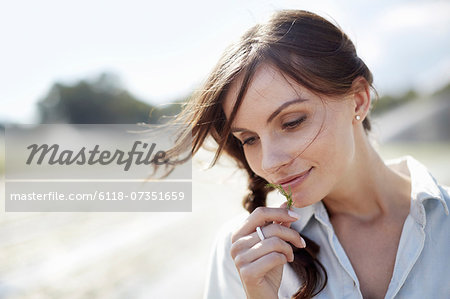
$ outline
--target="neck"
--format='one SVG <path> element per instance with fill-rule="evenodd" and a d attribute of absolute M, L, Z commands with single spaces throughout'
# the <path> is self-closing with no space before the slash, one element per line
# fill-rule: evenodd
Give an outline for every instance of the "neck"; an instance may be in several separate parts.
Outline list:
<path fill-rule="evenodd" d="M 410 180 L 407 175 L 395 171 L 386 166 L 382 159 L 370 144 L 366 136 L 362 136 L 357 143 L 356 155 L 345 175 L 343 175 L 341 181 L 337 183 L 335 188 L 322 200 L 327 208 L 330 218 L 336 216 L 342 216 L 355 218 L 364 221 L 370 221 L 397 213 L 401 211 L 409 210 L 410 198 Z"/>

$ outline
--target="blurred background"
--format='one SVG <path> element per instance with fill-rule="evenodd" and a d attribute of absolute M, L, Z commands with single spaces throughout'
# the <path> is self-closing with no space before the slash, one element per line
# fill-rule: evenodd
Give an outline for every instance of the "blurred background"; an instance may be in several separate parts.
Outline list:
<path fill-rule="evenodd" d="M 337 22 L 355 43 L 359 54 L 373 72 L 379 97 L 372 110 L 374 144 L 385 159 L 411 155 L 426 165 L 441 183 L 450 186 L 450 1 L 445 1 L 320 1 L 200 1 L 143 1 L 55 0 L 27 1 L 4 2 L 0 11 L 0 108 L 0 143 L 1 203 L 4 208 L 4 126 L 18 124 L 61 123 L 109 123 L 162 122 L 165 116 L 176 115 L 181 105 L 201 83 L 215 64 L 225 47 L 252 25 L 267 18 L 275 10 L 289 8 L 310 10 Z M 216 232 L 223 223 L 244 212 L 240 201 L 246 193 L 246 179 L 227 159 L 221 159 L 214 168 L 207 170 L 213 154 L 203 149 L 193 160 L 193 207 L 190 213 L 6 213 L 0 208 L 0 298 L 200 298 L 203 293 L 210 251 Z M 277 194 L 271 194 L 268 201 L 275 205 L 280 199 Z"/>

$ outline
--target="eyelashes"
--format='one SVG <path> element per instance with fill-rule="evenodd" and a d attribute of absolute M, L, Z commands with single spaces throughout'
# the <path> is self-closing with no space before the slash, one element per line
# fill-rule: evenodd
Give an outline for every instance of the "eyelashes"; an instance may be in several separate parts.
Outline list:
<path fill-rule="evenodd" d="M 286 123 L 282 125 L 282 128 L 285 129 L 293 129 L 297 127 L 299 125 L 306 120 L 306 116 L 302 116 L 302 117 L 296 120 L 289 122 Z"/>
<path fill-rule="evenodd" d="M 242 142 L 241 143 L 242 146 L 247 145 L 253 145 L 256 140 L 256 138 L 255 137 L 251 137 L 246 139 Z"/>
<path fill-rule="evenodd" d="M 295 129 L 302 123 L 306 120 L 307 116 L 303 116 L 293 121 L 282 124 L 282 129 L 287 131 Z M 253 145 L 256 141 L 259 138 L 255 137 L 250 137 L 240 142 L 242 146 L 247 145 Z"/>

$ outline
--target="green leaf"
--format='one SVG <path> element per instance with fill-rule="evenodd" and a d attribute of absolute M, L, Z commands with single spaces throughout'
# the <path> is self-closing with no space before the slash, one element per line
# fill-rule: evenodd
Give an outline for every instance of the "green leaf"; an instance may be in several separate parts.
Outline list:
<path fill-rule="evenodd" d="M 280 193 L 286 197 L 287 201 L 287 209 L 289 210 L 290 208 L 293 204 L 292 193 L 290 185 L 289 188 L 289 193 L 285 191 L 283 187 L 279 184 L 275 184 L 269 183 L 265 185 L 267 189 L 271 187 L 277 189 Z"/>

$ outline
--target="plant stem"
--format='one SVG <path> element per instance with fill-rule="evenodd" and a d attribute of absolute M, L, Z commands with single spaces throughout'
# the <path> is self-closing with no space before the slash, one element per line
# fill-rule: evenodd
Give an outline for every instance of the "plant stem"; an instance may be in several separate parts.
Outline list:
<path fill-rule="evenodd" d="M 293 204 L 292 193 L 290 185 L 289 188 L 289 193 L 285 191 L 283 187 L 279 184 L 275 184 L 269 183 L 265 185 L 267 188 L 272 187 L 278 190 L 281 194 L 285 196 L 287 201 L 287 209 L 289 210 Z"/>

